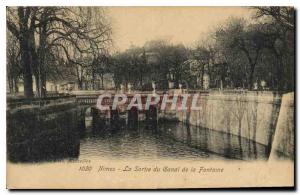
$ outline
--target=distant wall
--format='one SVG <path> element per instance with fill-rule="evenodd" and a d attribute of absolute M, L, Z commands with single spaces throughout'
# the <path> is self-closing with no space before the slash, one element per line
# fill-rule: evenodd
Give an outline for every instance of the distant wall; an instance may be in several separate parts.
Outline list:
<path fill-rule="evenodd" d="M 275 93 L 269 92 L 226 93 L 219 92 L 215 92 L 205 95 L 201 95 L 198 101 L 197 105 L 200 105 L 201 110 L 197 111 L 177 111 L 175 115 L 179 121 L 187 122 L 192 125 L 198 126 L 241 136 L 265 145 L 270 145 L 273 137 L 280 107 L 281 96 Z"/>

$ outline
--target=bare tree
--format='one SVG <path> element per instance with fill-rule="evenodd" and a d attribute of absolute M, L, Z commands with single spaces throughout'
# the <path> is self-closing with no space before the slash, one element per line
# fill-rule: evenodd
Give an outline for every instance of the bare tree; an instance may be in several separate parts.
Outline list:
<path fill-rule="evenodd" d="M 35 26 L 35 22 L 36 8 L 32 7 L 7 7 L 7 27 L 10 32 L 18 39 L 20 48 L 20 63 L 22 67 L 23 71 L 24 89 L 25 97 L 29 98 L 33 97 L 32 80 L 32 60 L 30 51 L 31 43 L 30 39 L 34 37 Z"/>
<path fill-rule="evenodd" d="M 275 63 L 277 86 L 277 90 L 294 90 L 294 79 L 295 63 L 294 56 L 295 52 L 293 47 L 295 40 L 295 11 L 293 7 L 253 7 L 256 11 L 255 15 L 255 19 L 261 19 L 262 32 L 265 37 L 265 47 L 270 50 L 273 54 L 275 59 Z"/>
<path fill-rule="evenodd" d="M 7 56 L 7 77 L 9 88 L 10 93 L 17 93 L 18 91 L 18 82 L 21 77 L 21 70 L 22 72 L 20 65 L 20 51 L 18 43 L 18 41 L 8 30 L 7 32 L 7 48 L 6 52 Z"/>
<path fill-rule="evenodd" d="M 24 72 L 24 79 L 25 97 L 33 97 L 32 82 L 32 74 L 36 77 L 37 90 L 40 96 L 44 97 L 46 92 L 46 88 L 47 72 L 49 72 L 49 52 L 53 56 L 57 56 L 58 60 L 62 58 L 74 65 L 89 66 L 86 64 L 82 64 L 83 60 L 73 55 L 75 51 L 85 58 L 90 55 L 95 58 L 107 50 L 108 44 L 111 43 L 111 29 L 110 24 L 105 17 L 105 13 L 102 8 L 80 7 L 19 7 L 7 9 L 8 16 L 7 23 L 8 28 L 19 41 L 21 57 L 21 62 Z"/>
<path fill-rule="evenodd" d="M 222 47 L 223 55 L 227 56 L 232 59 L 232 65 L 234 64 L 236 65 L 240 63 L 241 65 L 246 63 L 246 66 L 240 68 L 244 72 L 246 76 L 247 86 L 248 84 L 248 89 L 252 89 L 254 81 L 254 73 L 263 49 L 264 45 L 264 35 L 259 31 L 260 26 L 255 24 L 247 26 L 244 20 L 236 18 L 231 18 L 227 24 L 216 31 L 216 41 L 220 49 Z"/>

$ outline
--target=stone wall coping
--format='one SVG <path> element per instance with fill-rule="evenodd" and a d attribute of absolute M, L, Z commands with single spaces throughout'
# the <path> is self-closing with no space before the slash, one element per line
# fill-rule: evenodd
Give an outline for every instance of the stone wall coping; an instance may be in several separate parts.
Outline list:
<path fill-rule="evenodd" d="M 235 94 L 210 94 L 202 96 L 200 94 L 200 99 L 211 100 L 232 101 L 251 102 L 259 103 L 274 104 L 280 104 L 281 102 L 281 95 L 269 95 L 271 94 L 265 95 L 261 95 Z"/>
<path fill-rule="evenodd" d="M 284 94 L 282 98 L 282 106 L 290 107 L 294 107 L 294 92 L 292 92 L 290 93 Z"/>
<path fill-rule="evenodd" d="M 36 112 L 46 112 L 50 110 L 59 110 L 63 107 L 72 107 L 76 108 L 77 106 L 77 104 L 74 99 L 74 101 L 70 100 L 71 101 L 58 102 L 54 104 L 48 104 L 43 106 L 35 105 L 25 105 L 18 107 L 10 109 L 7 110 L 7 112 L 12 114 L 18 112 L 23 112 L 27 111 Z"/>

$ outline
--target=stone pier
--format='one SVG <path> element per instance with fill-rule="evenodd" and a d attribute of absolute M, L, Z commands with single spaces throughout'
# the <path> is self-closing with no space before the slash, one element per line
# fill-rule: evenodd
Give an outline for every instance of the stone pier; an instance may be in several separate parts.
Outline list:
<path fill-rule="evenodd" d="M 295 136 L 294 115 L 295 108 L 294 99 L 294 93 L 289 93 L 284 95 L 283 94 L 281 107 L 280 109 L 278 121 L 276 127 L 275 133 L 272 146 L 272 150 L 270 155 L 270 159 L 273 160 L 283 158 L 287 158 L 293 160 L 294 160 L 294 147 L 295 149 L 294 141 L 295 139 L 294 134 Z"/>

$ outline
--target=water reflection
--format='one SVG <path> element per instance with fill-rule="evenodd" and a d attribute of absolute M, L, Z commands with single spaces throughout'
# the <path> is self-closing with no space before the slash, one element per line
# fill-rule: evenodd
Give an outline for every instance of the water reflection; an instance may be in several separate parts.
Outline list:
<path fill-rule="evenodd" d="M 161 133 L 165 136 L 175 140 L 179 142 L 184 143 L 190 147 L 209 153 L 216 154 L 222 156 L 226 158 L 237 159 L 251 160 L 252 159 L 267 159 L 268 154 L 265 154 L 266 146 L 244 138 L 238 136 L 232 135 L 222 132 L 198 127 L 185 125 L 181 123 L 178 124 L 175 123 L 167 125 L 168 130 L 162 128 Z"/>
<path fill-rule="evenodd" d="M 124 129 L 119 131 L 93 131 L 93 133 L 88 134 L 81 140 L 80 147 L 80 158 L 84 159 L 93 158 L 114 158 L 119 159 L 130 158 L 147 160 L 160 159 L 217 159 L 241 159 L 245 160 L 258 159 L 266 159 L 265 146 L 244 138 L 217 131 L 186 125 L 182 123 L 170 122 L 159 124 L 157 128 L 152 128 L 146 123 L 139 123 L 139 128 Z"/>
<path fill-rule="evenodd" d="M 53 161 L 64 159 L 87 159 L 91 158 L 96 159 L 139 159 L 144 160 L 167 159 L 183 159 L 187 160 L 214 159 L 238 159 L 242 160 L 267 159 L 266 146 L 259 144 L 247 139 L 221 132 L 174 122 L 152 123 L 138 122 L 138 127 L 127 126 L 123 120 L 123 124 L 118 125 L 119 129 L 106 127 L 105 128 L 89 130 L 85 133 L 84 137 L 80 138 L 80 134 L 70 130 L 64 133 L 57 131 L 38 136 L 21 143 L 17 143 L 10 145 L 8 142 L 8 160 L 15 162 L 30 162 Z"/>

